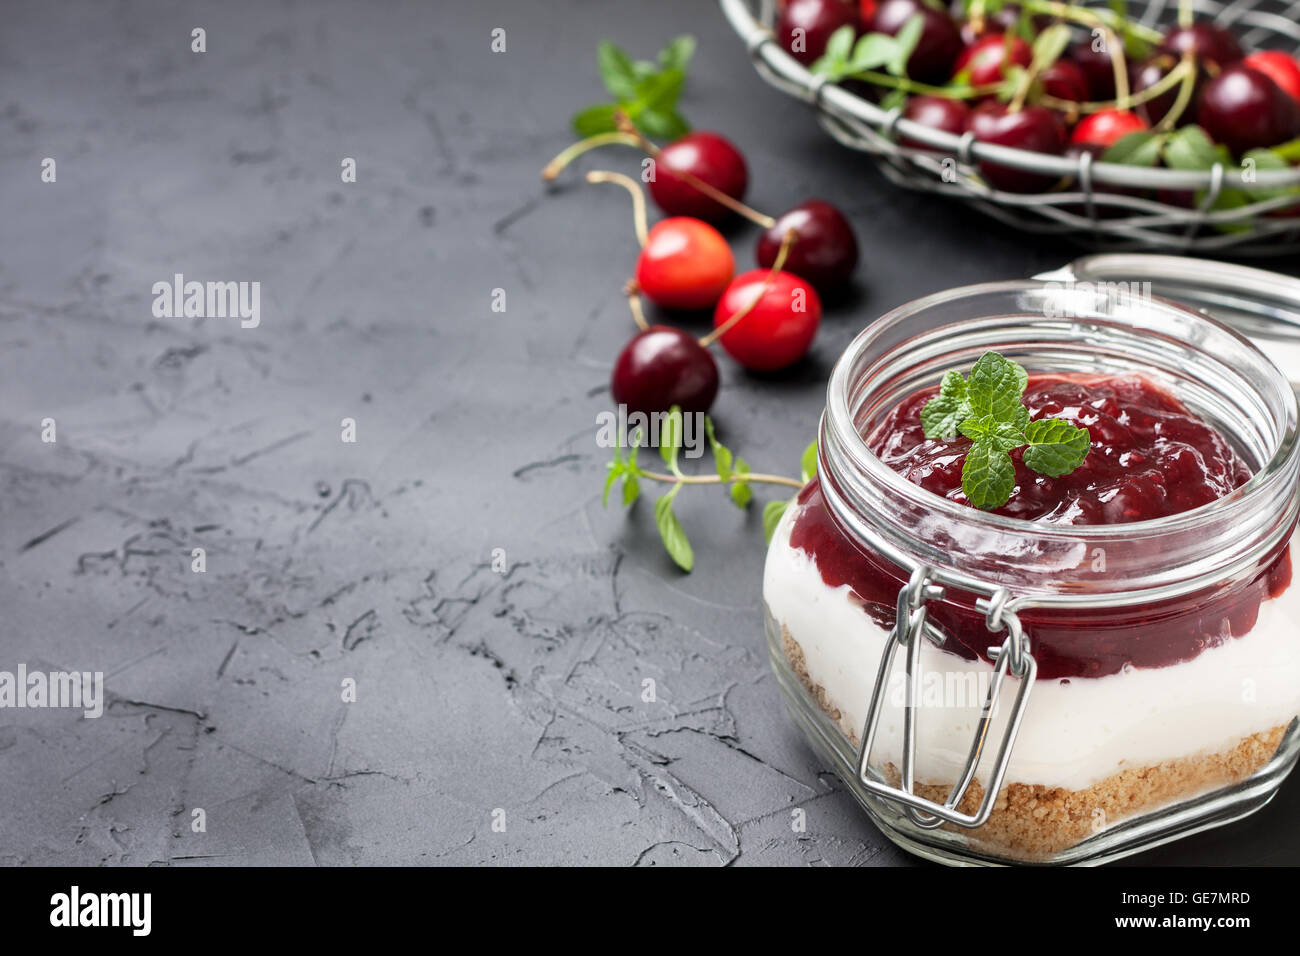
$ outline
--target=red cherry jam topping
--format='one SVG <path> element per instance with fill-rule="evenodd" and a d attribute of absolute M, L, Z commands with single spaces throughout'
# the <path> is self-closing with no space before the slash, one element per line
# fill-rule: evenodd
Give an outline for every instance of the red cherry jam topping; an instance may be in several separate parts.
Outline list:
<path fill-rule="evenodd" d="M 1165 391 L 1139 376 L 1095 378 L 1031 375 L 1024 399 L 1033 419 L 1058 418 L 1090 431 L 1092 447 L 1082 466 L 1066 476 L 1054 479 L 1031 472 L 1022 462 L 1023 448 L 1012 452 L 1018 485 L 1008 504 L 995 513 L 1056 525 L 1117 524 L 1164 517 L 1190 510 L 1221 498 L 1251 478 L 1251 471 L 1222 436 Z M 925 439 L 919 412 L 938 391 L 934 388 L 920 391 L 895 408 L 870 434 L 866 443 L 883 462 L 915 484 L 955 501 L 966 502 L 961 486 L 961 471 L 971 442 L 962 436 L 953 441 Z"/>
<path fill-rule="evenodd" d="M 1250 479 L 1251 470 L 1222 435 L 1167 392 L 1141 377 L 1031 376 L 1024 400 L 1033 418 L 1056 417 L 1089 430 L 1093 444 L 1083 466 L 1056 480 L 1028 471 L 1015 451 L 1017 489 L 998 514 L 1051 525 L 1120 524 L 1174 515 L 1220 499 Z M 1189 660 L 1204 650 L 1248 633 L 1254 627 L 1261 602 L 1280 595 L 1292 582 L 1289 546 L 1264 561 L 1248 579 L 1226 587 L 1136 608 L 1103 608 L 1068 612 L 1031 608 L 1020 614 L 1042 679 L 1106 676 L 1130 667 L 1161 667 Z M 791 531 L 791 545 L 812 556 L 826 585 L 835 588 L 848 584 L 864 610 L 883 627 L 892 628 L 897 596 L 908 576 L 898 567 L 851 544 L 830 517 L 816 479 L 798 496 L 802 506 Z M 965 502 L 960 476 L 969 440 L 938 441 L 924 438 L 919 411 L 938 391 L 926 388 L 907 399 L 880 422 L 867 437 L 868 446 L 883 462 L 915 484 L 954 501 Z M 974 596 L 951 591 L 943 600 L 929 603 L 930 618 L 945 635 L 944 648 L 968 660 L 987 657 L 987 647 L 998 642 L 973 607 Z"/>

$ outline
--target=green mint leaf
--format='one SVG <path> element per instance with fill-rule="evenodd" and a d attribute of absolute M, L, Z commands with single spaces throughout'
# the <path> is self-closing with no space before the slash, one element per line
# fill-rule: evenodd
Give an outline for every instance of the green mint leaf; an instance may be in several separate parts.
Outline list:
<path fill-rule="evenodd" d="M 845 25 L 833 32 L 822 55 L 810 65 L 809 69 L 814 75 L 823 76 L 833 83 L 850 73 L 848 58 L 854 42 L 855 31 L 852 25 Z"/>
<path fill-rule="evenodd" d="M 980 440 L 973 443 L 966 456 L 962 474 L 962 488 L 971 504 L 982 510 L 992 510 L 1003 506 L 1008 502 L 1015 488 L 1015 478 L 1014 465 L 1007 451 L 991 440 Z"/>
<path fill-rule="evenodd" d="M 1033 471 L 1049 477 L 1060 477 L 1073 471 L 1082 464 L 1090 449 L 1091 440 L 1089 431 L 1085 428 L 1079 428 L 1059 419 L 1042 419 L 1031 423 L 1026 427 L 1024 437 L 1028 445 L 1023 454 L 1024 464 Z"/>
<path fill-rule="evenodd" d="M 672 491 L 656 500 L 654 509 L 657 528 L 666 550 L 674 562 L 687 573 L 693 569 L 694 559 L 693 550 L 679 520 L 673 510 L 673 499 L 682 486 L 678 483 Z"/>
<path fill-rule="evenodd" d="M 690 132 L 690 126 L 680 114 L 674 111 L 665 112 L 649 111 L 644 111 L 639 114 L 637 120 L 642 131 L 651 137 L 661 139 L 676 139 Z"/>
<path fill-rule="evenodd" d="M 647 78 L 636 85 L 634 101 L 628 106 L 627 114 L 634 119 L 645 113 L 655 113 L 666 114 L 674 112 L 685 78 L 684 72 L 679 69 L 668 69 Z"/>
<path fill-rule="evenodd" d="M 817 474 L 818 452 L 818 444 L 815 439 L 804 451 L 801 457 L 801 479 L 805 484 L 812 480 Z"/>
<path fill-rule="evenodd" d="M 906 75 L 906 66 L 909 59 L 917 47 L 925 26 L 925 17 L 920 13 L 914 13 L 897 32 L 894 37 L 896 46 L 893 55 L 885 66 L 888 73 L 901 78 Z"/>
<path fill-rule="evenodd" d="M 827 42 L 824 56 L 833 61 L 841 63 L 846 62 L 853 51 L 856 31 L 853 25 L 845 25 L 835 30 Z"/>
<path fill-rule="evenodd" d="M 926 404 L 921 411 L 921 419 L 925 436 L 931 439 L 949 440 L 957 435 L 960 425 L 971 412 L 967 397 L 967 384 L 960 372 L 951 369 L 942 379 L 940 393 Z"/>
<path fill-rule="evenodd" d="M 1159 160 L 1168 140 L 1168 134 L 1156 134 L 1149 131 L 1139 131 L 1123 136 L 1106 150 L 1101 157 L 1101 162 L 1148 167 L 1154 167 Z"/>
<path fill-rule="evenodd" d="M 632 505 L 638 499 L 640 491 L 639 481 L 637 477 L 634 473 L 630 472 L 625 475 L 623 480 L 622 497 L 624 507 Z"/>
<path fill-rule="evenodd" d="M 1300 162 L 1300 138 L 1289 141 L 1279 145 L 1271 147 L 1271 151 L 1281 158 L 1289 163 Z"/>
<path fill-rule="evenodd" d="M 1164 148 L 1164 158 L 1166 165 L 1173 169 L 1195 171 L 1209 170 L 1215 165 L 1224 161 L 1224 156 L 1201 128 L 1195 125 L 1189 125 L 1181 128 L 1169 136 Z"/>
<path fill-rule="evenodd" d="M 896 54 L 898 43 L 894 37 L 878 33 L 870 33 L 861 37 L 854 46 L 848 65 L 848 72 L 853 73 L 875 70 L 889 63 Z"/>
<path fill-rule="evenodd" d="M 1040 71 L 1056 62 L 1064 53 L 1071 41 L 1071 29 L 1066 23 L 1056 23 L 1045 28 L 1033 41 L 1033 59 L 1036 70 Z"/>
<path fill-rule="evenodd" d="M 762 519 L 766 543 L 770 543 L 777 526 L 794 499 L 769 501 L 763 508 Z"/>
<path fill-rule="evenodd" d="M 731 484 L 730 493 L 731 500 L 741 509 L 746 508 L 752 500 L 753 494 L 750 483 L 743 480 L 736 480 Z M 743 459 L 736 456 L 733 475 L 743 476 L 750 473 L 751 469 L 749 464 Z"/>
<path fill-rule="evenodd" d="M 974 365 L 969 378 L 967 394 L 972 416 L 991 415 L 1002 421 L 1012 420 L 1022 406 L 1021 398 L 1026 388 L 1028 378 L 1026 370 L 1017 363 L 1008 360 L 996 352 L 988 351 Z"/>
<path fill-rule="evenodd" d="M 722 481 L 728 481 L 733 473 L 733 453 L 717 440 L 712 419 L 706 416 L 705 423 L 707 437 L 715 460 L 716 472 Z"/>
<path fill-rule="evenodd" d="M 1293 186 L 1259 186 L 1252 181 L 1254 172 L 1283 170 L 1290 169 L 1290 164 L 1272 149 L 1264 148 L 1255 148 L 1243 154 L 1240 167 L 1236 175 L 1241 180 L 1241 188 L 1246 191 L 1251 201 L 1261 201 L 1300 193 L 1300 188 Z"/>
<path fill-rule="evenodd" d="M 1025 444 L 1024 427 L 1019 420 L 1009 422 L 1000 420 L 990 415 L 968 418 L 959 429 L 964 436 L 976 442 L 987 441 L 1003 451 L 1008 452 Z M 1022 405 L 1025 423 L 1028 419 L 1028 410 Z"/>
<path fill-rule="evenodd" d="M 602 494 L 602 507 L 607 507 L 610 492 L 613 486 L 620 476 L 625 473 L 625 469 L 620 462 L 613 462 L 606 466 L 608 471 Z"/>
<path fill-rule="evenodd" d="M 571 122 L 573 128 L 578 135 L 585 138 L 607 132 L 612 132 L 617 130 L 615 119 L 616 104 L 597 104 L 581 110 L 573 116 Z"/>
<path fill-rule="evenodd" d="M 662 460 L 674 471 L 677 467 L 678 457 L 682 442 L 683 422 L 681 410 L 678 406 L 673 406 L 664 418 L 660 431 L 659 450 Z"/>
<path fill-rule="evenodd" d="M 673 69 L 685 72 L 693 56 L 696 46 L 696 38 L 691 35 L 683 35 L 675 38 L 659 53 L 658 60 L 660 67 L 664 69 Z"/>
<path fill-rule="evenodd" d="M 620 48 L 608 40 L 602 40 L 597 47 L 597 65 L 603 83 L 610 94 L 620 101 L 634 98 L 637 82 L 637 75 L 631 58 Z"/>

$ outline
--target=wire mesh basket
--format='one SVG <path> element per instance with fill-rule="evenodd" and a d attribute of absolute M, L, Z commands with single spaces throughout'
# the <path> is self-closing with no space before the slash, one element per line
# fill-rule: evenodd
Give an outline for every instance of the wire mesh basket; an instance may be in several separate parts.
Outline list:
<path fill-rule="evenodd" d="M 814 106 L 824 127 L 838 142 L 871 155 L 885 176 L 896 185 L 958 198 L 1021 230 L 1067 236 L 1085 245 L 1110 249 L 1219 252 L 1235 256 L 1270 256 L 1300 250 L 1300 196 L 1276 194 L 1277 187 L 1300 187 L 1300 168 L 1253 171 L 1250 184 L 1258 193 L 1270 188 L 1275 195 L 1230 208 L 1213 209 L 1224 190 L 1244 185 L 1242 166 L 1218 164 L 1201 172 L 1100 162 L 1085 152 L 1076 157 L 1047 154 L 977 142 L 971 132 L 959 136 L 902 118 L 902 107 L 886 109 L 812 73 L 785 51 L 772 35 L 773 0 L 719 0 L 722 11 L 747 48 L 759 74 L 771 85 Z M 1192 0 L 1197 15 L 1231 28 L 1246 49 L 1300 50 L 1300 0 Z M 1028 194 L 997 190 L 980 177 L 976 165 L 980 160 L 1041 175 L 1059 182 L 1052 191 Z M 1176 21 L 1177 6 L 1168 0 L 1129 0 L 1130 15 L 1147 27 L 1164 28 Z M 1180 193 L 1197 197 L 1191 208 L 1161 200 Z M 903 147 L 900 138 L 923 144 L 931 149 Z"/>

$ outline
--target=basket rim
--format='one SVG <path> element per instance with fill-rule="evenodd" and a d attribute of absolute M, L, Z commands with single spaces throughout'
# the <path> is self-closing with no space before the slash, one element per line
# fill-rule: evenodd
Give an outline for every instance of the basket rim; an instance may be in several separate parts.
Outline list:
<path fill-rule="evenodd" d="M 985 161 L 1058 178 L 1068 176 L 1137 189 L 1164 189 L 1172 191 L 1210 190 L 1216 196 L 1239 166 L 1219 163 L 1205 171 L 1176 170 L 1160 167 L 1143 167 L 1097 161 L 1084 152 L 1077 159 L 976 141 L 971 132 L 959 136 L 903 118 L 901 106 L 888 111 L 811 72 L 778 45 L 771 30 L 754 16 L 746 0 L 719 0 L 722 12 L 755 61 L 756 69 L 770 71 L 777 87 L 806 100 L 818 110 L 869 125 L 876 132 L 894 143 L 896 134 L 953 155 L 965 166 Z M 1300 185 L 1300 166 L 1285 170 L 1257 170 L 1251 187 L 1262 189 Z"/>

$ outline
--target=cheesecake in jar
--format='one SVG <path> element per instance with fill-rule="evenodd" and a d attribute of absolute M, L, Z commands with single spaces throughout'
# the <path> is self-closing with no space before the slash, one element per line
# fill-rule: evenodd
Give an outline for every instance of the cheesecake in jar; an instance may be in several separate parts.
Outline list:
<path fill-rule="evenodd" d="M 1263 805 L 1295 763 L 1300 702 L 1300 590 L 1291 584 L 1297 509 L 1296 397 L 1282 374 L 1246 340 L 1198 314 L 1159 300 L 1119 299 L 1025 282 L 963 288 L 906 306 L 868 327 L 835 366 L 822 425 L 818 477 L 799 494 L 774 532 L 764 575 L 765 614 L 773 663 L 796 717 L 889 837 L 914 852 L 951 863 L 1066 863 L 1104 861 L 1243 815 Z M 973 440 L 960 434 L 928 438 L 921 418 L 946 373 L 966 369 L 991 350 L 1024 367 L 1024 419 L 1055 420 L 1086 432 L 1087 455 L 1069 474 L 1045 475 L 1026 467 L 1024 447 L 1009 450 L 1009 495 L 997 507 L 975 507 L 962 483 Z"/>

